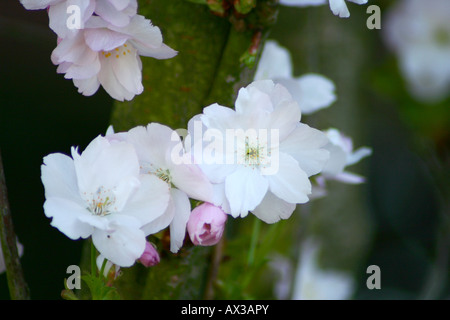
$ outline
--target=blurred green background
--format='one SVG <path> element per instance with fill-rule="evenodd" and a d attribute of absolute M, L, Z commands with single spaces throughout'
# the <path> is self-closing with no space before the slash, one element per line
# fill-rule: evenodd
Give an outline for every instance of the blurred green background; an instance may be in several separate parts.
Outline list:
<path fill-rule="evenodd" d="M 448 193 L 449 173 L 448 150 L 449 144 L 450 100 L 428 105 L 412 99 L 399 72 L 395 56 L 387 50 L 381 38 L 381 31 L 366 29 L 366 7 L 349 3 L 350 19 L 334 17 L 327 6 L 301 9 L 281 7 L 277 22 L 269 36 L 289 49 L 293 57 L 296 77 L 308 72 L 321 73 L 335 82 L 338 99 L 331 107 L 302 119 L 309 125 L 321 129 L 336 127 L 352 137 L 356 148 L 365 145 L 373 149 L 373 155 L 348 170 L 366 176 L 367 183 L 357 186 L 329 183 L 329 196 L 300 207 L 292 221 L 282 222 L 301 229 L 299 238 L 313 234 L 324 240 L 324 246 L 320 256 L 323 266 L 349 271 L 355 276 L 357 287 L 353 299 L 441 299 L 450 297 L 448 254 L 450 233 L 447 222 L 449 203 Z M 92 97 L 80 96 L 71 82 L 56 73 L 56 68 L 49 59 L 57 42 L 49 26 L 46 11 L 26 11 L 18 1 L 7 0 L 0 3 L 0 37 L 3 48 L 0 53 L 0 148 L 3 157 L 10 204 L 17 235 L 24 246 L 23 266 L 33 299 L 59 299 L 67 266 L 80 263 L 82 242 L 70 240 L 50 225 L 43 212 L 44 192 L 40 179 L 40 166 L 45 155 L 54 152 L 68 153 L 71 146 L 79 146 L 81 151 L 96 135 L 106 132 L 113 102 L 102 89 Z M 381 290 L 369 290 L 366 286 L 366 267 L 373 264 L 381 268 Z M 5 274 L 0 274 L 0 299 L 9 299 Z M 380 6 L 383 14 L 394 1 L 371 1 Z M 295 257 L 299 244 L 293 243 L 288 250 Z"/>

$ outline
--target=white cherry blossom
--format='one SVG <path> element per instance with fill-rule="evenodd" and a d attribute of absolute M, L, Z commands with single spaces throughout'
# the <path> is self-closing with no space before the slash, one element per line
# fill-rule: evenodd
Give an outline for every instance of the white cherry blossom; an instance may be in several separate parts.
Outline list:
<path fill-rule="evenodd" d="M 46 200 L 44 204 L 44 210 L 47 217 L 52 218 L 51 225 L 57 228 L 72 240 L 91 237 L 95 246 L 102 256 L 118 266 L 124 267 L 131 266 L 144 252 L 146 240 L 145 233 L 141 230 L 142 226 L 158 219 L 166 210 L 169 200 L 169 188 L 155 176 L 141 175 L 138 158 L 133 146 L 125 142 L 111 142 L 101 136 L 97 136 L 80 155 L 77 148 L 72 148 L 71 153 L 72 157 L 59 153 L 50 154 L 44 158 L 44 163 L 41 167 L 41 176 L 45 191 Z"/>
<path fill-rule="evenodd" d="M 311 189 L 309 177 L 320 172 L 328 159 L 329 153 L 323 147 L 328 141 L 324 133 L 300 122 L 301 115 L 300 109 L 287 90 L 281 84 L 275 84 L 270 80 L 256 81 L 244 88 L 240 89 L 235 105 L 235 110 L 215 104 L 204 108 L 203 113 L 191 120 L 188 128 L 193 145 L 191 151 L 195 160 L 213 183 L 215 190 L 215 197 L 213 203 L 234 217 L 245 217 L 249 211 L 267 223 L 273 223 L 281 219 L 287 219 L 295 209 L 296 204 L 308 202 Z M 204 137 L 200 137 L 194 126 L 200 120 L 207 131 Z M 205 137 L 215 132 L 214 153 L 211 152 L 210 139 Z M 205 148 L 199 148 L 200 143 Z M 210 158 L 214 154 L 214 159 Z"/>

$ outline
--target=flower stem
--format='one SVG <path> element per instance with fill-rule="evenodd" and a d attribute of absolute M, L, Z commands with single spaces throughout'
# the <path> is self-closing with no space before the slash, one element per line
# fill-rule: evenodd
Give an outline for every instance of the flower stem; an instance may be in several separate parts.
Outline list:
<path fill-rule="evenodd" d="M 256 248 L 259 238 L 260 231 L 261 225 L 261 220 L 255 217 L 254 218 L 253 227 L 252 231 L 252 235 L 250 245 L 247 262 L 247 266 L 250 267 L 253 265 L 254 261 L 255 254 Z"/>
<path fill-rule="evenodd" d="M 90 258 L 91 264 L 91 276 L 95 276 L 96 274 L 96 249 L 94 245 L 92 239 L 91 241 L 91 260 Z"/>
<path fill-rule="evenodd" d="M 25 300 L 29 299 L 29 289 L 24 277 L 22 268 L 20 263 L 17 246 L 17 239 L 15 234 L 7 195 L 7 191 L 5 178 L 1 155 L 0 152 L 0 240 L 6 267 L 7 278 L 10 295 L 11 300 Z"/>

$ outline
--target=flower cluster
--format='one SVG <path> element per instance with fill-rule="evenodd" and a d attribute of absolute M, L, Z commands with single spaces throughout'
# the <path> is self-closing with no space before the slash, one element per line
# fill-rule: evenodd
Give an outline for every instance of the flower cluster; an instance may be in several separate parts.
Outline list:
<path fill-rule="evenodd" d="M 93 95 L 102 86 L 110 96 L 117 100 L 130 100 L 143 91 L 142 80 L 142 64 L 140 56 L 152 57 L 158 59 L 167 59 L 173 57 L 178 53 L 163 43 L 161 31 L 143 16 L 137 14 L 137 0 L 20 0 L 24 7 L 31 10 L 48 9 L 50 28 L 57 34 L 58 44 L 51 56 L 52 62 L 58 66 L 57 73 L 63 73 L 66 79 L 72 79 L 79 92 L 86 96 Z"/>
<path fill-rule="evenodd" d="M 330 106 L 336 100 L 334 83 L 321 75 L 312 73 L 295 78 L 289 52 L 274 41 L 267 41 L 253 82 L 240 89 L 233 108 L 214 104 L 205 107 L 201 113 L 191 118 L 183 136 L 178 131 L 156 122 L 117 133 L 111 126 L 103 135 L 96 136 L 82 152 L 73 146 L 70 156 L 55 152 L 43 158 L 41 177 L 45 190 L 44 210 L 52 225 L 71 239 L 90 238 L 99 253 L 97 264 L 102 265 L 107 260 L 105 272 L 114 276 L 121 267 L 130 267 L 137 261 L 146 266 L 153 266 L 160 261 L 157 249 L 147 238 L 169 228 L 171 252 L 177 253 L 183 245 L 188 232 L 192 244 L 206 246 L 217 244 L 222 237 L 228 216 L 244 218 L 250 213 L 266 223 L 273 223 L 290 217 L 298 204 L 303 204 L 315 198 L 315 189 L 325 190 L 325 180 L 332 179 L 350 183 L 361 183 L 363 178 L 344 171 L 345 167 L 370 154 L 370 149 L 364 148 L 354 152 L 351 140 L 336 130 L 320 131 L 302 122 L 302 114 L 309 114 Z M 51 27 L 58 37 L 58 44 L 52 54 L 52 61 L 66 78 L 71 79 L 83 95 L 93 95 L 101 85 L 116 100 L 129 100 L 143 91 L 140 55 L 163 59 L 174 57 L 176 52 L 163 43 L 160 30 L 144 17 L 137 14 L 137 0 L 20 0 L 27 9 L 47 9 Z M 68 12 L 78 13 L 80 19 L 68 20 Z"/>
<path fill-rule="evenodd" d="M 92 241 L 102 256 L 119 267 L 131 267 L 137 260 L 146 265 L 153 265 L 159 262 L 159 256 L 145 238 L 166 228 L 170 229 L 170 250 L 175 253 L 183 246 L 186 230 L 194 245 L 215 245 L 222 236 L 228 215 L 244 217 L 250 212 L 268 224 L 290 217 L 297 205 L 308 202 L 312 194 L 311 178 L 320 174 L 327 178 L 341 178 L 343 167 L 362 158 L 361 152 L 351 153 L 351 144 L 343 147 L 349 157 L 337 170 L 327 169 L 336 166 L 333 161 L 341 161 L 340 153 L 329 146 L 337 144 L 332 137 L 301 122 L 301 109 L 285 87 L 270 80 L 258 80 L 240 90 L 233 109 L 215 104 L 205 107 L 202 114 L 194 116 L 188 123 L 188 134 L 182 139 L 177 131 L 158 123 L 135 127 L 125 132 L 116 132 L 110 127 L 104 136 L 97 136 L 80 155 L 76 147 L 71 149 L 71 157 L 58 153 L 47 155 L 41 168 L 46 200 L 44 204 L 45 215 L 52 218 L 51 224 L 72 239 L 92 237 Z M 191 211 L 190 199 L 203 202 Z"/>

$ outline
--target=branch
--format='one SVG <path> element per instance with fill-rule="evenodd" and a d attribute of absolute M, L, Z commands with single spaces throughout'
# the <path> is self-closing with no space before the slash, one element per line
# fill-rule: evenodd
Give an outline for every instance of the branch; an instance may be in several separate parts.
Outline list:
<path fill-rule="evenodd" d="M 16 300 L 25 300 L 29 299 L 29 290 L 25 280 L 19 258 L 17 246 L 17 241 L 13 226 L 7 195 L 7 191 L 4 172 L 1 155 L 0 152 L 0 234 L 0 240 L 6 267 L 7 277 L 10 295 L 11 299 Z"/>

